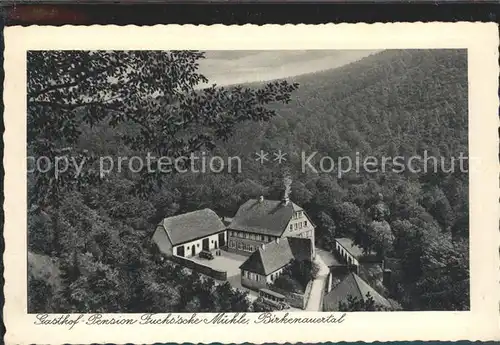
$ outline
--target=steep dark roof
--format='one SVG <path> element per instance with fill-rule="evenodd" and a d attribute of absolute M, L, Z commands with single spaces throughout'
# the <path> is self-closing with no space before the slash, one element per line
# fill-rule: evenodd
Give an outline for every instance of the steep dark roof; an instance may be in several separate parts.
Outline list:
<path fill-rule="evenodd" d="M 339 309 L 339 302 L 347 302 L 348 297 L 351 296 L 356 298 L 365 300 L 367 299 L 366 295 L 369 293 L 374 300 L 376 304 L 389 308 L 391 308 L 390 302 L 375 290 L 367 283 L 356 274 L 351 272 L 329 293 L 324 298 L 325 311 L 334 311 Z"/>
<path fill-rule="evenodd" d="M 278 242 L 274 241 L 266 244 L 254 252 L 250 256 L 240 267 L 240 269 L 264 275 L 268 275 L 290 263 L 291 260 L 295 259 L 300 261 L 305 260 L 311 260 L 312 250 L 312 241 L 307 238 L 297 238 L 287 237 L 285 238 L 281 238 Z"/>
<path fill-rule="evenodd" d="M 213 234 L 224 230 L 225 226 L 217 214 L 210 209 L 206 208 L 201 210 L 191 212 L 171 217 L 166 218 L 158 225 L 163 227 L 172 243 L 174 245 L 180 244 Z"/>
<path fill-rule="evenodd" d="M 303 210 L 301 207 L 290 201 L 285 205 L 282 201 L 274 200 L 266 200 L 260 201 L 256 199 L 250 199 L 239 208 L 231 223 L 228 227 L 228 229 L 251 232 L 266 235 L 281 236 L 292 217 L 295 211 Z"/>

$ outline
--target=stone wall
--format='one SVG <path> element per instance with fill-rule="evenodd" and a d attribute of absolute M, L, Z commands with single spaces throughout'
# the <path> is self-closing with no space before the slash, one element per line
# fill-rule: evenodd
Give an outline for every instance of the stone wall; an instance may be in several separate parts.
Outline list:
<path fill-rule="evenodd" d="M 175 255 L 168 258 L 181 265 L 191 269 L 197 272 L 211 277 L 218 280 L 227 281 L 227 272 L 225 271 L 216 270 L 210 267 L 202 265 L 187 258 L 176 256 Z"/>

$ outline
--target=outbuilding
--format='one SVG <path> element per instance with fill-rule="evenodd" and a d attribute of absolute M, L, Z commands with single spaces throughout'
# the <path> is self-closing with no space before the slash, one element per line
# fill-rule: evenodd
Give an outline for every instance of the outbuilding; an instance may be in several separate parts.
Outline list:
<path fill-rule="evenodd" d="M 226 246 L 227 239 L 226 232 L 226 227 L 218 215 L 211 209 L 206 208 L 200 210 L 174 216 L 163 219 L 158 225 L 153 236 L 153 240 L 157 245 L 160 251 L 169 256 L 192 257 L 197 255 L 203 250 L 209 251 Z"/>

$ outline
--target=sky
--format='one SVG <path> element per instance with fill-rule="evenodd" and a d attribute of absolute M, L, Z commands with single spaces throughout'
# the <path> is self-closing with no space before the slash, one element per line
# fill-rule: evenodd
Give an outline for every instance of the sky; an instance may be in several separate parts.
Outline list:
<path fill-rule="evenodd" d="M 263 81 L 278 79 L 334 68 L 356 61 L 378 51 L 368 50 L 296 50 L 264 51 L 210 51 L 206 52 L 206 58 L 200 61 L 200 72 L 208 78 L 210 85 L 215 83 L 220 86 L 250 82 Z"/>

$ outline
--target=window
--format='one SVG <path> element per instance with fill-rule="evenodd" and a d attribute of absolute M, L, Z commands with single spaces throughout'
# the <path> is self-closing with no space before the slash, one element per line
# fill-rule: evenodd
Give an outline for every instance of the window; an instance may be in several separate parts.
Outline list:
<path fill-rule="evenodd" d="M 293 230 L 293 226 L 294 225 L 290 224 L 290 230 Z"/>
<path fill-rule="evenodd" d="M 238 242 L 238 249 L 241 250 L 242 250 L 242 243 L 240 242 Z"/>
<path fill-rule="evenodd" d="M 233 241 L 229 241 L 229 247 L 231 248 L 235 248 L 235 242 Z"/>
<path fill-rule="evenodd" d="M 198 242 L 197 247 L 200 247 L 200 244 Z"/>
<path fill-rule="evenodd" d="M 307 224 L 307 221 L 304 221 L 304 225 L 306 228 Z"/>
<path fill-rule="evenodd" d="M 249 247 L 250 252 L 253 252 L 254 251 L 254 247 L 255 246 L 251 245 Z"/>

